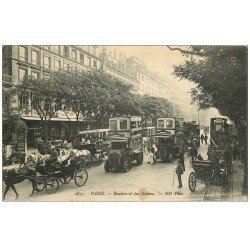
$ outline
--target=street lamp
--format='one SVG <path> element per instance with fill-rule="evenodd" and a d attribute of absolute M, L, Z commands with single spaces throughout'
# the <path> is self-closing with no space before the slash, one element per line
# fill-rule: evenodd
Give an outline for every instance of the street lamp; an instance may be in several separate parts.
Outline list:
<path fill-rule="evenodd" d="M 200 111 L 198 110 L 197 109 L 198 119 L 198 125 L 200 125 L 199 115 Z"/>

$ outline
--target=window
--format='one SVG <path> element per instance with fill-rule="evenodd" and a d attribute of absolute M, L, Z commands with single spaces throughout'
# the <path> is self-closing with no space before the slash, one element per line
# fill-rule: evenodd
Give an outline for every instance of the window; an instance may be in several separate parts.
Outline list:
<path fill-rule="evenodd" d="M 48 56 L 44 56 L 44 67 L 49 69 L 50 67 L 50 57 Z"/>
<path fill-rule="evenodd" d="M 110 130 L 113 131 L 117 131 L 117 121 L 115 120 L 110 120 Z"/>
<path fill-rule="evenodd" d="M 164 120 L 158 120 L 158 127 L 160 128 L 164 128 Z"/>
<path fill-rule="evenodd" d="M 80 53 L 80 64 L 84 65 L 84 54 Z"/>
<path fill-rule="evenodd" d="M 55 60 L 55 66 L 54 67 L 55 71 L 57 71 L 61 68 L 61 64 L 60 60 L 56 59 Z"/>
<path fill-rule="evenodd" d="M 27 70 L 25 69 L 20 68 L 19 71 L 19 81 L 22 82 L 27 76 Z"/>
<path fill-rule="evenodd" d="M 91 57 L 88 57 L 88 66 L 91 67 Z"/>
<path fill-rule="evenodd" d="M 58 46 L 54 46 L 55 53 L 60 54 L 60 46 L 56 45 Z"/>
<path fill-rule="evenodd" d="M 27 47 L 19 46 L 19 59 L 23 61 L 26 61 L 27 57 L 27 53 L 26 48 Z"/>
<path fill-rule="evenodd" d="M 29 98 L 29 97 L 25 95 L 26 96 L 20 96 L 19 99 L 19 108 L 22 109 L 26 108 L 27 109 L 28 108 Z"/>
<path fill-rule="evenodd" d="M 75 61 L 77 61 L 77 54 L 76 50 L 72 50 L 72 59 Z"/>
<path fill-rule="evenodd" d="M 63 107 L 64 112 L 65 111 L 69 111 L 69 107 L 68 106 L 64 104 Z"/>
<path fill-rule="evenodd" d="M 70 68 L 70 66 L 68 62 L 65 62 L 64 65 L 64 69 L 65 69 L 69 70 Z"/>
<path fill-rule="evenodd" d="M 64 55 L 65 57 L 69 57 L 69 47 L 68 46 L 64 46 Z"/>
<path fill-rule="evenodd" d="M 34 99 L 32 102 L 32 108 L 35 110 L 39 110 L 39 101 Z"/>
<path fill-rule="evenodd" d="M 50 57 L 48 56 L 44 56 L 44 58 L 43 62 L 44 68 L 50 69 Z"/>
<path fill-rule="evenodd" d="M 32 64 L 37 65 L 38 65 L 38 52 L 33 50 L 32 51 Z"/>
<path fill-rule="evenodd" d="M 168 128 L 172 128 L 173 126 L 173 121 L 171 120 L 167 120 L 166 123 L 166 127 Z"/>
<path fill-rule="evenodd" d="M 120 120 L 120 129 L 123 130 L 127 130 L 127 120 Z"/>
<path fill-rule="evenodd" d="M 38 72 L 32 71 L 32 79 L 34 80 L 38 79 Z"/>
<path fill-rule="evenodd" d="M 51 109 L 51 101 L 49 99 L 45 99 L 44 108 L 45 111 L 50 111 Z"/>

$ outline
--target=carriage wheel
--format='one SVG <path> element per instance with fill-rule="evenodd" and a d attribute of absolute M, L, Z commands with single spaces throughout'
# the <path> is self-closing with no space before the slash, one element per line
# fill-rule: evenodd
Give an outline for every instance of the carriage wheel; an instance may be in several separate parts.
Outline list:
<path fill-rule="evenodd" d="M 51 178 L 47 179 L 45 189 L 46 187 L 46 191 L 50 194 L 51 194 L 55 193 L 58 189 L 59 185 L 59 182 L 57 178 L 55 177 L 49 177 Z"/>
<path fill-rule="evenodd" d="M 191 172 L 189 176 L 189 182 L 188 183 L 190 191 L 193 192 L 195 190 L 196 186 L 196 176 L 194 172 Z"/>
<path fill-rule="evenodd" d="M 59 180 L 62 184 L 68 184 L 71 180 L 72 179 L 71 176 L 63 176 L 65 177 L 60 177 Z"/>
<path fill-rule="evenodd" d="M 35 191 L 39 191 L 38 192 L 42 191 L 45 187 L 45 182 L 44 177 L 40 176 L 42 177 L 36 177 L 35 182 Z"/>
<path fill-rule="evenodd" d="M 88 173 L 86 169 L 80 168 L 81 169 L 77 169 L 74 174 L 74 182 L 75 182 L 77 186 L 83 186 L 87 181 L 88 177 Z"/>

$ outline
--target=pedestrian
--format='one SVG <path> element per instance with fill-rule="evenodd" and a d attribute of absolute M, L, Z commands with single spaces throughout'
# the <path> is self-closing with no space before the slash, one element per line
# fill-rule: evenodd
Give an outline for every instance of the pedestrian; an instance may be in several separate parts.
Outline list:
<path fill-rule="evenodd" d="M 51 141 L 47 141 L 47 150 L 46 148 L 47 153 L 49 153 L 51 149 L 52 145 L 52 142 Z"/>
<path fill-rule="evenodd" d="M 229 147 L 227 147 L 223 153 L 223 159 L 225 160 L 226 164 L 226 168 L 230 174 L 231 171 L 232 163 L 232 153 Z"/>
<path fill-rule="evenodd" d="M 185 171 L 184 155 L 184 151 L 181 147 L 178 152 L 178 159 L 180 160 L 183 167 L 183 171 Z"/>
<path fill-rule="evenodd" d="M 191 152 L 192 144 L 191 140 L 188 140 L 187 144 L 188 156 L 190 156 Z"/>
<path fill-rule="evenodd" d="M 53 147 L 52 145 L 51 149 L 51 153 L 49 159 L 48 158 L 47 163 L 48 165 L 56 163 L 58 161 L 58 157 L 59 155 L 57 150 L 54 145 Z"/>
<path fill-rule="evenodd" d="M 204 140 L 206 145 L 207 145 L 207 143 L 208 137 L 206 133 L 205 134 Z"/>
<path fill-rule="evenodd" d="M 193 138 L 192 142 L 193 146 L 196 146 L 197 148 L 198 144 L 197 139 L 195 138 Z"/>
<path fill-rule="evenodd" d="M 201 134 L 200 138 L 202 145 L 204 140 L 204 135 L 202 134 Z"/>
<path fill-rule="evenodd" d="M 192 161 L 193 161 L 197 158 L 198 152 L 196 145 L 195 147 L 194 145 L 191 149 L 190 153 Z"/>
<path fill-rule="evenodd" d="M 234 141 L 233 144 L 233 158 L 234 160 L 238 160 L 239 156 L 239 152 L 240 152 L 239 148 L 239 144 L 238 141 Z"/>
<path fill-rule="evenodd" d="M 177 166 L 175 170 L 176 174 L 178 178 L 178 188 L 181 188 L 182 186 L 182 181 L 181 176 L 183 173 L 183 166 L 180 159 L 178 159 L 177 162 Z"/>
<path fill-rule="evenodd" d="M 152 164 L 155 164 L 156 160 L 156 155 L 155 155 L 157 151 L 157 148 L 156 147 L 154 143 L 150 149 L 150 161 L 146 163 L 150 164 L 152 161 Z"/>

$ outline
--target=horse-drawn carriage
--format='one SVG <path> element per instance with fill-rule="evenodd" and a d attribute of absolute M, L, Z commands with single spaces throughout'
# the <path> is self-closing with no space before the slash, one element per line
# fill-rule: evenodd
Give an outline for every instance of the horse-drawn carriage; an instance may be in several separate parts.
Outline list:
<path fill-rule="evenodd" d="M 57 160 L 52 162 L 48 159 L 44 161 L 38 161 L 35 166 L 36 170 L 40 175 L 35 183 L 37 188 L 39 183 L 39 192 L 45 188 L 47 192 L 51 194 L 56 192 L 59 186 L 59 182 L 63 184 L 67 184 L 73 179 L 77 186 L 83 186 L 86 182 L 88 178 L 88 174 L 85 168 L 85 159 L 89 156 L 89 152 L 83 151 L 72 150 L 70 151 L 64 150 L 62 155 L 59 156 Z"/>
<path fill-rule="evenodd" d="M 32 193 L 41 191 L 45 189 L 49 194 L 53 194 L 58 190 L 60 181 L 63 184 L 68 184 L 73 178 L 76 186 L 83 186 L 87 182 L 88 176 L 87 170 L 85 168 L 85 160 L 90 157 L 90 153 L 87 151 L 72 150 L 67 153 L 58 157 L 58 160 L 51 162 L 48 155 L 31 154 L 27 156 L 26 162 L 22 165 L 18 164 L 15 165 L 5 166 L 3 170 L 3 179 L 6 185 L 6 189 L 4 193 L 4 197 L 11 186 L 18 198 L 18 194 L 14 188 L 14 184 L 20 183 L 26 179 L 30 180 L 33 188 Z"/>
<path fill-rule="evenodd" d="M 189 188 L 192 192 L 195 190 L 197 181 L 201 181 L 201 182 L 205 183 L 206 186 L 212 186 L 210 185 L 222 187 L 222 191 L 226 192 L 228 187 L 228 172 L 223 163 L 224 162 L 220 162 L 216 164 L 214 161 L 204 160 L 196 160 L 192 162 L 193 171 L 190 173 L 188 181 Z"/>

